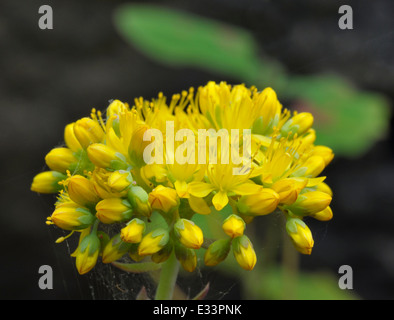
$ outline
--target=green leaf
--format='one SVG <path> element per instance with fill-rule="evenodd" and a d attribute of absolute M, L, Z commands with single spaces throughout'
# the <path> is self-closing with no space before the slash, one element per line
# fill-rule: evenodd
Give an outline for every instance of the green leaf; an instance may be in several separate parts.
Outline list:
<path fill-rule="evenodd" d="M 342 78 L 334 75 L 320 75 L 322 76 L 292 77 L 288 85 L 283 92 L 289 98 L 296 102 L 293 108 L 299 111 L 307 111 L 312 113 L 315 119 L 315 124 L 317 139 L 315 144 L 319 144 L 326 145 L 332 148 L 336 154 L 351 157 L 360 155 L 364 153 L 378 140 L 385 136 L 388 132 L 390 115 L 388 102 L 382 95 L 366 92 L 358 91 Z"/>
<path fill-rule="evenodd" d="M 209 281 L 206 286 L 191 300 L 204 300 L 204 299 L 208 293 L 210 288 L 210 286 Z"/>
<path fill-rule="evenodd" d="M 260 68 L 256 68 L 260 63 L 253 37 L 246 30 L 188 13 L 152 5 L 146 5 L 124 4 L 117 9 L 114 16 L 115 25 L 121 35 L 134 46 L 153 59 L 173 66 L 188 66 L 201 68 L 206 70 L 219 72 L 231 76 L 240 77 L 244 79 L 256 79 L 259 75 Z M 273 67 L 266 65 L 267 70 Z"/>
<path fill-rule="evenodd" d="M 331 147 L 337 155 L 352 157 L 363 155 L 378 140 L 386 135 L 389 125 L 389 109 L 387 100 L 381 95 L 357 90 L 339 76 L 316 75 L 308 76 L 290 76 L 280 62 L 270 58 L 257 51 L 258 46 L 251 33 L 244 29 L 184 12 L 153 5 L 125 4 L 117 9 L 114 16 L 114 23 L 119 32 L 129 43 L 154 60 L 175 67 L 194 67 L 237 79 L 249 86 L 254 85 L 260 89 L 269 86 L 276 90 L 280 101 L 296 101 L 295 109 L 311 111 L 316 119 L 314 127 L 317 133 L 317 143 Z"/>

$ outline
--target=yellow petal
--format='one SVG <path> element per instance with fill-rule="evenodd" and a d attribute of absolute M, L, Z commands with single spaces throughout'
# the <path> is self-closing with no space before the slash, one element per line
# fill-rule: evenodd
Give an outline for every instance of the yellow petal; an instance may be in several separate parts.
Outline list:
<path fill-rule="evenodd" d="M 252 182 L 246 182 L 244 183 L 239 185 L 231 188 L 231 191 L 237 194 L 238 195 L 245 195 L 256 194 L 260 192 L 263 188 L 263 186 L 256 184 Z"/>
<path fill-rule="evenodd" d="M 211 213 L 211 210 L 205 201 L 201 198 L 190 196 L 188 200 L 190 206 L 192 210 L 199 214 L 206 215 Z"/>
<path fill-rule="evenodd" d="M 200 182 L 191 182 L 189 185 L 189 193 L 194 196 L 201 198 L 205 197 L 206 196 L 214 190 L 215 190 L 215 187 L 208 183 Z"/>
<path fill-rule="evenodd" d="M 175 181 L 174 185 L 178 195 L 181 198 L 189 198 L 190 196 L 189 192 L 188 191 L 188 183 L 187 185 L 186 181 L 182 181 L 176 180 L 178 181 Z"/>
<path fill-rule="evenodd" d="M 229 200 L 227 195 L 225 192 L 221 191 L 220 191 L 213 197 L 212 202 L 215 207 L 216 210 L 219 211 L 223 209 L 228 203 Z"/>

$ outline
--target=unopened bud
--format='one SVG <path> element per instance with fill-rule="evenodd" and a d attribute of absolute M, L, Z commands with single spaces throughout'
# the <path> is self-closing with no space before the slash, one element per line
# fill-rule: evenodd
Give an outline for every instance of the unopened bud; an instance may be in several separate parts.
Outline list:
<path fill-rule="evenodd" d="M 302 220 L 295 218 L 289 218 L 286 223 L 286 230 L 292 241 L 295 247 L 299 252 L 303 254 L 310 255 L 314 244 L 314 241 L 310 230 L 306 224 Z"/>
<path fill-rule="evenodd" d="M 210 266 L 214 266 L 225 260 L 230 250 L 231 244 L 231 240 L 229 239 L 219 239 L 221 240 L 217 240 L 211 244 L 208 248 L 205 253 L 204 258 L 205 265 Z"/>

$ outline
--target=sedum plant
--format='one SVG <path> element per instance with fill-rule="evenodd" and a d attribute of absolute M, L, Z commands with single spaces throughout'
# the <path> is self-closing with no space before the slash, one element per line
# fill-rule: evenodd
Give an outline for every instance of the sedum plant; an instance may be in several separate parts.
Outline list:
<path fill-rule="evenodd" d="M 115 264 L 126 255 L 134 261 L 130 266 L 139 272 L 153 270 L 155 265 L 162 269 L 156 299 L 171 299 L 179 266 L 190 273 L 196 269 L 198 262 L 197 250 L 204 250 L 203 263 L 207 266 L 214 266 L 225 260 L 231 252 L 242 269 L 253 270 L 258 258 L 247 234 L 248 225 L 260 217 L 279 210 L 286 220 L 286 230 L 296 250 L 303 254 L 311 254 L 314 243 L 312 233 L 304 221 L 305 216 L 326 222 L 332 218 L 331 202 L 332 192 L 321 173 L 334 157 L 330 147 L 314 144 L 316 136 L 313 126 L 313 116 L 307 112 L 298 113 L 283 108 L 272 87 L 259 91 L 256 87 L 210 82 L 204 86 L 174 95 L 169 101 L 162 93 L 150 101 L 138 97 L 132 106 L 118 100 L 111 101 L 104 114 L 93 109 L 91 115 L 66 125 L 64 133 L 65 146 L 52 149 L 44 158 L 50 171 L 41 172 L 34 177 L 31 190 L 40 193 L 56 193 L 57 197 L 54 210 L 46 223 L 71 232 L 68 236 L 59 238 L 58 244 L 75 233 L 79 236 L 79 243 L 72 256 L 76 258 L 76 268 L 80 274 L 87 274 L 98 262 Z M 223 237 L 215 239 L 205 237 L 204 226 L 193 221 L 196 215 L 210 215 L 212 211 L 223 212 L 230 207 L 231 214 L 223 215 L 221 221 Z M 118 225 L 118 228 L 108 229 L 104 225 Z M 121 230 L 108 235 L 105 230 Z"/>

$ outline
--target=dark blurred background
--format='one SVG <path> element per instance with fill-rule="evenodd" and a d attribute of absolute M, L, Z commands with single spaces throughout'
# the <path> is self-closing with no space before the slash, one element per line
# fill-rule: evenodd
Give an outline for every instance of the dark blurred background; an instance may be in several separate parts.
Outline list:
<path fill-rule="evenodd" d="M 45 225 L 45 219 L 53 210 L 54 197 L 38 195 L 29 190 L 34 175 L 45 169 L 44 155 L 53 147 L 62 144 L 64 125 L 89 114 L 92 107 L 104 110 L 109 100 L 115 98 L 132 103 L 134 98 L 141 96 L 150 99 L 160 91 L 169 96 L 192 86 L 196 87 L 212 80 L 234 83 L 248 82 L 243 76 L 221 70 L 166 63 L 148 56 L 142 48 L 127 41 L 114 27 L 113 12 L 120 4 L 139 2 L 111 0 L 26 1 L 2 0 L 0 4 L 0 86 L 1 126 L 0 191 L 2 207 L 0 217 L 1 234 L 0 249 L 0 299 L 91 299 L 92 276 L 79 276 L 69 255 L 75 247 L 53 242 L 64 233 Z M 337 74 L 359 92 L 372 92 L 385 100 L 382 104 L 389 111 L 394 100 L 394 2 L 389 0 L 329 1 L 300 0 L 296 1 L 232 0 L 179 1 L 148 1 L 166 8 L 180 10 L 246 30 L 257 44 L 257 58 L 272 58 L 288 75 L 305 77 L 323 73 Z M 333 209 L 335 218 L 327 224 L 310 222 L 316 245 L 311 257 L 301 257 L 301 268 L 305 273 L 326 270 L 338 278 L 338 267 L 345 264 L 352 266 L 354 272 L 353 293 L 361 299 L 394 299 L 394 191 L 393 187 L 394 173 L 393 123 L 389 112 L 382 112 L 379 126 L 373 129 L 374 140 L 360 152 L 351 155 L 343 151 L 343 145 L 326 171 L 327 181 L 334 191 Z M 216 285 L 212 298 L 241 299 L 246 289 L 237 277 L 210 274 Z M 38 286 L 38 268 L 44 264 L 52 266 L 54 274 L 54 290 L 40 290 Z M 344 3 L 353 7 L 353 30 L 341 30 L 338 26 L 338 9 Z M 40 30 L 38 8 L 44 4 L 52 5 L 54 30 Z M 358 114 L 363 112 L 356 102 L 349 119 L 357 119 L 354 129 L 349 125 L 349 135 L 357 131 L 366 131 L 375 118 L 359 119 Z M 279 100 L 293 104 L 292 98 L 281 98 L 281 91 L 277 90 Z M 206 280 L 200 276 L 200 284 Z"/>

